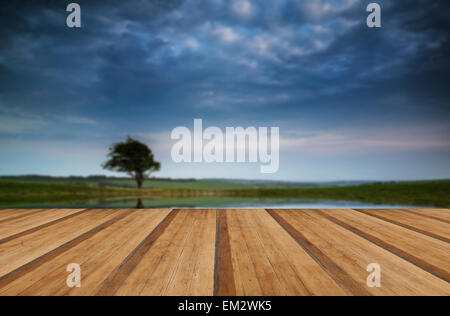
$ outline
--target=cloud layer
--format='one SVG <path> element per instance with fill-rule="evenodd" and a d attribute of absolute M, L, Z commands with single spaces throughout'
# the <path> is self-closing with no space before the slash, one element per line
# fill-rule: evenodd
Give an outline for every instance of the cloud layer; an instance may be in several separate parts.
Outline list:
<path fill-rule="evenodd" d="M 348 155 L 369 151 L 376 151 L 393 158 L 393 164 L 401 164 L 400 156 L 393 157 L 393 152 L 417 151 L 433 160 L 443 161 L 449 152 L 450 94 L 447 86 L 450 72 L 449 53 L 449 1 L 430 2 L 425 0 L 381 1 L 383 28 L 371 30 L 365 26 L 367 1 L 351 0 L 279 0 L 275 1 L 249 0 L 150 0 L 98 2 L 79 0 L 82 10 L 82 29 L 70 29 L 65 26 L 65 3 L 54 1 L 28 1 L 20 5 L 10 2 L 4 4 L 0 16 L 0 139 L 11 144 L 19 139 L 23 143 L 57 143 L 62 140 L 78 144 L 97 143 L 99 147 L 128 135 L 169 135 L 171 128 L 192 124 L 193 118 L 203 118 L 205 124 L 220 126 L 279 126 L 288 151 L 303 155 L 312 151 L 322 153 L 324 159 L 343 147 Z M 298 179 L 303 177 L 294 163 L 287 163 L 286 169 Z M 5 152 L 0 158 L 1 163 L 11 163 L 13 154 Z M 195 176 L 195 171 L 187 166 L 181 176 Z M 97 156 L 88 163 L 91 170 L 101 162 Z M 443 172 L 450 176 L 448 163 L 440 163 Z M 212 178 L 221 171 L 210 168 L 208 172 Z M 297 135 L 315 135 L 306 139 Z M 31 152 L 41 155 L 37 147 Z M 16 165 L 21 173 L 27 171 Z"/>

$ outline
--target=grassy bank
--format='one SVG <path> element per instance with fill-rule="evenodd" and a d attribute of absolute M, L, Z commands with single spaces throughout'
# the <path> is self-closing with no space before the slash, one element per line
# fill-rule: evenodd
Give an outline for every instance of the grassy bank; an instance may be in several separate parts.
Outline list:
<path fill-rule="evenodd" d="M 9 181 L 0 181 L 0 204 L 39 203 L 66 202 L 68 203 L 93 199 L 106 198 L 120 196 L 132 196 L 136 194 L 135 190 L 119 189 L 82 184 L 60 183 L 14 182 Z"/>
<path fill-rule="evenodd" d="M 0 180 L 0 205 L 7 206 L 30 204 L 76 203 L 124 198 L 156 198 L 160 199 L 165 198 L 200 197 L 207 196 L 226 196 L 229 191 L 225 190 L 201 190 L 193 188 L 180 189 L 178 188 L 171 189 L 163 188 L 143 189 L 139 190 L 135 188 L 107 186 L 62 182 L 54 183 L 48 182 L 22 181 Z"/>
<path fill-rule="evenodd" d="M 236 196 L 257 197 L 285 198 L 290 197 L 318 199 L 344 200 L 388 204 L 397 204 L 423 206 L 450 207 L 450 180 L 442 180 L 439 181 L 401 182 L 393 183 L 380 183 L 364 185 L 343 187 L 315 188 L 289 189 L 264 189 L 233 191 Z"/>
<path fill-rule="evenodd" d="M 198 189 L 187 186 L 186 189 L 159 188 L 138 190 L 129 188 L 101 186 L 89 184 L 37 182 L 31 181 L 18 182 L 16 181 L 0 180 L 0 205 L 6 206 L 21 205 L 28 203 L 42 204 L 51 203 L 69 203 L 108 200 L 109 199 L 142 197 L 174 199 L 186 197 L 219 197 L 242 198 L 265 198 L 278 199 L 287 198 L 341 200 L 387 204 L 396 204 L 420 206 L 450 207 L 450 180 L 413 182 L 385 183 L 338 187 L 310 188 L 256 188 L 224 189 L 218 184 L 219 190 L 212 185 L 207 189 Z M 178 187 L 174 182 L 172 187 Z"/>
<path fill-rule="evenodd" d="M 236 180 L 214 179 L 164 179 L 152 178 L 145 181 L 143 187 L 145 189 L 191 190 L 236 190 L 249 189 L 272 188 L 291 188 L 339 186 L 352 184 L 343 181 L 324 183 L 293 182 L 273 181 L 254 181 Z M 86 184 L 110 187 L 127 188 L 136 188 L 136 181 L 129 178 L 105 177 L 99 176 L 77 177 L 78 176 L 66 177 L 34 176 L 0 176 L 0 181 L 43 183 L 59 183 L 82 184 Z"/>
<path fill-rule="evenodd" d="M 257 188 L 260 186 L 249 184 L 229 181 L 213 180 L 194 180 L 196 179 L 180 180 L 149 179 L 144 182 L 143 187 L 145 189 L 157 189 L 180 190 L 229 190 L 233 189 L 237 190 L 244 189 Z M 121 188 L 136 189 L 136 181 L 132 179 L 122 178 L 104 178 L 88 177 L 84 178 L 80 177 L 63 177 L 27 176 L 21 177 L 0 177 L 0 182 L 15 182 L 38 183 L 51 183 L 74 184 L 96 185 L 96 186 Z"/>

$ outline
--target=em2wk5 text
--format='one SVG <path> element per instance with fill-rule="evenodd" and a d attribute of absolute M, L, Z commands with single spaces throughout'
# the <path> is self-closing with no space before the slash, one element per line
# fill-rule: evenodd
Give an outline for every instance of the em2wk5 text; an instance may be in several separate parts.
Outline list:
<path fill-rule="evenodd" d="M 207 314 L 214 310 L 225 311 L 270 311 L 272 308 L 271 301 L 257 301 L 241 300 L 231 301 L 225 300 L 220 303 L 188 302 L 190 301 L 186 300 L 178 304 L 178 311 L 195 311 L 204 312 Z"/>

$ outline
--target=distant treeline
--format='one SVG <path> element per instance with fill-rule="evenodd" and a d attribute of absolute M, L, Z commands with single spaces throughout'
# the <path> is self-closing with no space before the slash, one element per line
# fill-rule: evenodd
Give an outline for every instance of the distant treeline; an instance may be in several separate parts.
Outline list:
<path fill-rule="evenodd" d="M 106 180 L 129 180 L 133 178 L 129 177 L 123 177 L 100 175 L 78 176 L 74 175 L 62 177 L 55 176 L 37 175 L 19 175 L 15 176 L 0 176 L 0 179 L 26 180 L 47 180 L 51 179 L 58 180 L 95 180 L 99 181 Z M 148 180 L 165 181 L 187 182 L 198 181 L 194 178 L 175 179 L 177 178 L 169 178 L 149 177 Z"/>
<path fill-rule="evenodd" d="M 36 203 L 59 202 L 64 203 L 87 200 L 105 200 L 115 198 L 149 197 L 154 198 L 205 197 L 263 198 L 281 198 L 318 199 L 365 202 L 384 204 L 408 205 L 430 207 L 450 207 L 450 180 L 408 182 L 388 183 L 380 183 L 341 187 L 295 188 L 251 188 L 233 189 L 233 187 L 225 187 L 220 183 L 206 182 L 205 186 L 199 186 L 203 181 L 195 181 L 195 186 L 190 183 L 184 188 L 174 187 L 172 182 L 164 188 L 158 187 L 139 190 L 132 188 L 102 186 L 92 182 L 105 182 L 110 180 L 97 181 L 87 180 L 83 183 L 71 183 L 67 180 L 56 183 L 45 178 L 39 181 L 24 180 L 19 181 L 10 179 L 0 181 L 0 205 L 18 205 L 26 203 Z"/>

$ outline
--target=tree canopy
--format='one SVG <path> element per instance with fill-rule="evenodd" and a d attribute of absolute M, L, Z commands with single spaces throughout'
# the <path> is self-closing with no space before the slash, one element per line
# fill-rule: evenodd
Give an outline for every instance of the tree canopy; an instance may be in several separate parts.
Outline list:
<path fill-rule="evenodd" d="M 160 163 L 155 161 L 154 156 L 151 150 L 147 145 L 136 140 L 130 137 L 126 141 L 114 144 L 109 150 L 109 155 L 108 153 L 109 160 L 103 164 L 103 168 L 114 171 L 127 173 L 137 181 L 138 188 L 142 188 L 143 183 L 146 177 L 147 177 L 153 172 L 160 170 Z"/>

